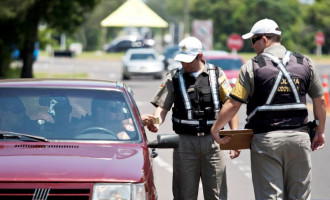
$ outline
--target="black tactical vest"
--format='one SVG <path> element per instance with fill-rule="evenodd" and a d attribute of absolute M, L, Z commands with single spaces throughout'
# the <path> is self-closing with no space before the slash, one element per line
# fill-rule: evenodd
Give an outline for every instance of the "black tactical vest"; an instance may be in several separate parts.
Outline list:
<path fill-rule="evenodd" d="M 178 76 L 179 70 L 172 74 L 172 80 L 175 100 L 174 101 L 174 106 L 172 109 L 172 113 L 173 129 L 176 133 L 181 134 L 189 134 L 196 135 L 196 133 L 202 132 L 209 135 L 212 126 L 215 120 L 215 115 L 214 104 L 211 91 L 209 75 L 207 73 L 203 72 L 197 77 L 192 76 L 188 73 L 183 73 L 184 84 L 187 91 L 188 98 L 191 104 L 192 119 L 188 119 L 188 113 L 185 107 L 184 97 L 180 89 L 180 84 Z M 215 67 L 216 80 L 217 90 L 216 95 L 217 93 L 219 97 L 219 86 L 218 81 L 219 75 L 219 68 Z M 180 123 L 179 121 L 173 119 L 185 120 L 191 122 L 196 122 L 191 124 L 187 123 Z"/>
<path fill-rule="evenodd" d="M 267 106 L 274 110 L 269 109 L 265 111 L 257 111 L 254 116 L 249 119 L 246 128 L 250 128 L 254 130 L 254 133 L 266 132 L 275 130 L 292 129 L 298 128 L 307 123 L 308 117 L 307 109 L 295 108 L 298 104 L 296 101 L 292 90 L 287 80 L 284 76 L 280 79 L 278 87 L 273 89 L 277 77 L 280 71 L 276 64 L 269 58 L 261 54 L 253 58 L 254 88 L 254 93 L 252 98 L 247 105 L 247 114 L 248 116 L 259 107 L 264 106 L 272 90 L 276 91 L 273 96 L 271 104 Z M 297 90 L 300 102 L 299 104 L 306 104 L 306 96 L 307 90 L 310 84 L 310 79 L 311 73 L 309 65 L 306 59 L 300 54 L 292 53 L 288 62 L 285 67 L 293 82 Z M 287 106 L 287 108 L 279 110 L 274 105 Z"/>

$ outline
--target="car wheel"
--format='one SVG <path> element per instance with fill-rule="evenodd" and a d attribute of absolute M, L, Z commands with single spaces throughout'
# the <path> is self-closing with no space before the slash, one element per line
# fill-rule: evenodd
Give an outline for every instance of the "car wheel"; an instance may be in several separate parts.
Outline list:
<path fill-rule="evenodd" d="M 154 75 L 154 79 L 157 79 L 158 80 L 163 78 L 162 74 L 156 74 L 158 75 Z"/>
<path fill-rule="evenodd" d="M 130 78 L 130 76 L 123 74 L 122 79 L 125 80 L 129 80 Z"/>

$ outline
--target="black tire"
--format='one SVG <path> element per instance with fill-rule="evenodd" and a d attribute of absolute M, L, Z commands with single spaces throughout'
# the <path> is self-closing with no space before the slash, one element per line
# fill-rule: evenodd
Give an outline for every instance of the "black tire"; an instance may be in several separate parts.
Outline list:
<path fill-rule="evenodd" d="M 130 77 L 124 74 L 123 73 L 122 79 L 125 80 L 130 80 Z"/>

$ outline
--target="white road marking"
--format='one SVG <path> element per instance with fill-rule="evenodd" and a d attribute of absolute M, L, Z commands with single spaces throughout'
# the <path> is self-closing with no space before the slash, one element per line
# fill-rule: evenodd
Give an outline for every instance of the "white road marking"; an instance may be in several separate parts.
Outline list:
<path fill-rule="evenodd" d="M 154 159 L 154 160 L 158 165 L 166 170 L 171 173 L 173 173 L 173 169 L 172 166 L 163 160 L 159 157 L 159 156 Z"/>

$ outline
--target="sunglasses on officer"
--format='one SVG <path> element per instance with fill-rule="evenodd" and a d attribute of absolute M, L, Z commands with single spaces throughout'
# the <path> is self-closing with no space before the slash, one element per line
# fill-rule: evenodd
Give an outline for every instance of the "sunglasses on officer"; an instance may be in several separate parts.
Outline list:
<path fill-rule="evenodd" d="M 251 38 L 252 43 L 254 46 L 255 42 L 256 42 L 262 38 L 264 36 L 262 35 L 259 36 L 254 38 Z"/>

